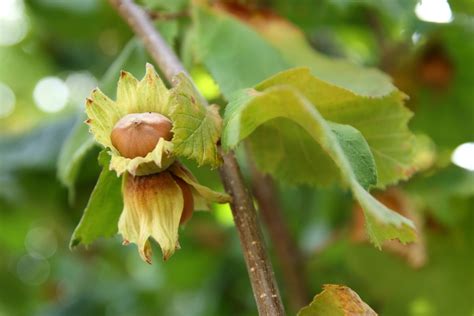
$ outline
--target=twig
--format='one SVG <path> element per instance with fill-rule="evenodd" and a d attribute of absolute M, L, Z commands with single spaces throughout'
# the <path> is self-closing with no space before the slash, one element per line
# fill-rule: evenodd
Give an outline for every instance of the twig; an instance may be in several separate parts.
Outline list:
<path fill-rule="evenodd" d="M 181 18 L 189 17 L 190 15 L 187 11 L 175 12 L 167 12 L 151 11 L 147 11 L 147 13 L 150 19 L 154 20 L 165 21 L 173 20 Z"/>
<path fill-rule="evenodd" d="M 279 204 L 274 183 L 270 177 L 261 173 L 257 169 L 249 154 L 249 163 L 252 175 L 252 180 L 253 192 L 258 204 L 261 217 L 270 235 L 275 252 L 281 267 L 282 275 L 284 279 L 286 291 L 293 309 L 296 311 L 303 307 L 310 301 L 310 297 L 304 271 L 304 267 L 302 263 L 302 257 L 298 247 L 291 235 L 289 231 Z"/>
<path fill-rule="evenodd" d="M 231 205 L 232 212 L 240 240 L 258 310 L 260 315 L 278 316 L 284 314 L 284 310 L 276 283 L 272 266 L 265 248 L 255 209 L 250 195 L 244 184 L 240 170 L 233 152 L 222 153 L 223 164 L 219 171 L 226 190 L 233 198 Z M 146 12 L 130 0 L 108 0 L 112 4 L 133 30 L 144 42 L 147 49 L 170 83 L 174 76 L 181 72 L 187 73 L 177 57 L 154 27 Z"/>
<path fill-rule="evenodd" d="M 221 177 L 227 192 L 232 193 L 233 201 L 231 207 L 235 223 L 238 231 L 254 293 L 260 315 L 283 315 L 284 311 L 279 292 L 274 277 L 273 269 L 266 250 L 264 247 L 264 243 L 261 231 L 258 225 L 258 220 L 251 196 L 244 185 L 241 173 L 235 157 L 233 153 L 223 154 L 224 163 L 220 171 Z"/>

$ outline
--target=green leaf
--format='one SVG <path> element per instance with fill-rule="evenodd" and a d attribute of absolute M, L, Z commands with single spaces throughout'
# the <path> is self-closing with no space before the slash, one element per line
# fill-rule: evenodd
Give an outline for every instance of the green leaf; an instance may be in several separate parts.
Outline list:
<path fill-rule="evenodd" d="M 81 166 L 81 163 L 86 154 L 94 147 L 95 143 L 93 139 L 89 134 L 87 125 L 84 122 L 83 116 L 81 115 L 67 139 L 64 143 L 61 150 L 58 162 L 57 175 L 59 179 L 67 188 L 69 192 L 69 199 L 71 203 L 74 199 L 75 192 L 74 187 L 75 181 Z"/>
<path fill-rule="evenodd" d="M 360 298 L 358 294 L 346 286 L 327 284 L 321 293 L 315 296 L 312 302 L 307 306 L 303 308 L 298 312 L 298 316 L 377 316 L 377 314 Z"/>
<path fill-rule="evenodd" d="M 224 95 L 229 98 L 235 90 L 253 86 L 276 72 L 289 68 L 290 66 L 281 56 L 279 52 L 248 26 L 226 15 L 218 15 L 210 9 L 198 4 L 193 7 L 194 31 L 194 45 L 197 61 L 202 61 L 219 85 Z"/>
<path fill-rule="evenodd" d="M 278 74 L 259 84 L 255 89 L 262 90 L 277 85 L 290 85 L 298 90 L 316 106 L 325 119 L 342 124 L 350 125 L 359 130 L 367 141 L 374 156 L 378 174 L 378 188 L 409 178 L 417 170 L 414 166 L 415 152 L 415 137 L 408 128 L 408 122 L 413 114 L 402 104 L 406 96 L 401 92 L 396 90 L 387 95 L 379 97 L 368 97 L 359 95 L 321 80 L 313 75 L 305 68 L 296 68 Z"/>
<path fill-rule="evenodd" d="M 103 150 L 99 156 L 99 161 L 103 168 L 96 185 L 91 195 L 80 222 L 76 228 L 71 239 L 70 246 L 72 248 L 80 244 L 87 245 L 91 243 L 100 237 L 110 237 L 116 234 L 118 229 L 118 220 L 123 208 L 123 204 L 121 190 L 121 179 L 116 176 L 115 172 L 109 170 L 110 155 Z"/>
<path fill-rule="evenodd" d="M 374 68 L 366 68 L 352 63 L 345 59 L 328 57 L 314 50 L 306 40 L 304 34 L 289 22 L 275 15 L 255 14 L 246 16 L 244 12 L 235 17 L 220 7 L 210 7 L 200 4 L 194 6 L 195 34 L 195 50 L 197 60 L 203 62 L 219 84 L 225 96 L 229 97 L 233 91 L 252 86 L 277 72 L 296 66 L 304 66 L 309 67 L 314 75 L 326 81 L 365 96 L 381 96 L 386 95 L 396 90 L 389 76 Z"/>
<path fill-rule="evenodd" d="M 415 239 L 414 226 L 412 222 L 387 208 L 371 196 L 366 190 L 376 183 L 376 171 L 373 157 L 367 143 L 359 131 L 352 126 L 327 122 L 319 111 L 319 102 L 317 108 L 303 92 L 297 89 L 298 85 L 292 86 L 292 80 L 304 78 L 308 70 L 298 69 L 281 73 L 257 86 L 257 89 L 242 90 L 231 102 L 226 110 L 222 142 L 224 149 L 232 149 L 244 138 L 250 137 L 254 154 L 259 167 L 283 180 L 304 181 L 315 184 L 326 184 L 339 180 L 350 187 L 354 196 L 363 207 L 366 217 L 367 230 L 371 241 L 379 248 L 384 240 L 397 239 L 403 242 L 409 242 Z M 325 100 L 331 100 L 324 89 L 318 90 L 323 105 Z M 297 147 L 297 157 L 291 150 Z M 293 127 L 289 124 L 297 124 L 299 128 Z M 287 78 L 286 82 L 282 82 L 281 78 Z M 262 127 L 267 129 L 262 135 Z M 338 99 L 335 94 L 332 99 Z M 257 129 L 261 130 L 253 134 Z M 298 138 L 306 134 L 303 138 Z M 326 155 L 332 159 L 327 159 Z"/>
<path fill-rule="evenodd" d="M 233 93 L 237 90 L 250 87 L 279 71 L 298 65 L 308 66 L 311 72 L 301 69 L 290 72 L 285 72 L 257 86 L 257 90 L 279 83 L 295 85 L 318 109 L 325 119 L 335 122 L 353 126 L 361 132 L 368 142 L 375 159 L 378 173 L 378 187 L 384 187 L 409 177 L 416 170 L 413 166 L 415 139 L 406 126 L 412 113 L 402 105 L 406 96 L 392 85 L 390 78 L 376 69 L 368 69 L 352 64 L 345 60 L 329 58 L 313 50 L 306 41 L 300 31 L 287 21 L 273 17 L 262 19 L 257 15 L 245 20 L 245 16 L 238 20 L 228 13 L 218 9 L 197 5 L 194 11 L 195 27 L 195 50 L 198 60 L 203 62 L 213 76 L 227 100 L 235 100 Z M 284 147 L 291 146 L 289 161 L 292 157 L 311 156 L 317 153 L 312 149 L 304 148 L 308 137 L 297 128 L 289 127 L 285 129 L 292 135 L 280 135 L 281 141 L 275 139 L 271 146 Z M 262 135 L 277 133 L 274 122 L 257 131 Z M 298 139 L 299 143 L 289 144 L 286 140 Z M 265 145 L 259 142 L 253 146 L 271 145 L 267 140 Z M 268 164 L 276 164 L 276 162 L 265 159 Z"/>
<path fill-rule="evenodd" d="M 213 167 L 217 167 L 220 163 L 220 159 L 217 148 L 217 143 L 221 133 L 222 125 L 222 121 L 218 111 L 218 107 L 214 105 L 209 106 L 205 106 L 206 101 L 202 99 L 190 80 L 185 74 L 179 74 L 175 79 L 177 83 L 171 91 L 171 96 L 170 101 L 172 110 L 170 115 L 173 122 L 173 130 L 174 135 L 172 141 L 174 146 L 173 153 L 194 160 L 200 165 L 205 164 L 209 164 Z"/>
<path fill-rule="evenodd" d="M 252 21 L 254 28 L 281 53 L 285 61 L 294 66 L 302 66 L 309 67 L 313 75 L 323 80 L 338 86 L 349 90 L 359 95 L 380 97 L 391 93 L 397 89 L 392 83 L 390 77 L 377 69 L 373 68 L 368 68 L 357 65 L 341 58 L 334 58 L 326 56 L 313 49 L 304 36 L 303 32 L 287 21 L 277 17 L 273 17 L 260 21 L 256 19 Z"/>

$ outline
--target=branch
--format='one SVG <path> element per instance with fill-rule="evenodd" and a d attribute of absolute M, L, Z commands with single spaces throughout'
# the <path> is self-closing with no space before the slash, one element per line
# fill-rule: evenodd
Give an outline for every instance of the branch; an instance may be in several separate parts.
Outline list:
<path fill-rule="evenodd" d="M 176 20 L 176 19 L 189 17 L 190 15 L 187 11 L 177 12 L 173 12 L 169 13 L 156 11 L 147 11 L 148 15 L 150 19 L 155 21 L 156 20 L 163 21 Z"/>
<path fill-rule="evenodd" d="M 284 310 L 274 275 L 273 269 L 266 250 L 252 199 L 244 184 L 240 170 L 233 152 L 225 153 L 221 151 L 223 162 L 220 173 L 225 189 L 233 198 L 231 205 L 232 212 L 240 240 L 259 314 L 273 316 L 284 315 Z M 142 38 L 147 49 L 168 80 L 172 84 L 172 78 L 180 72 L 187 73 L 177 57 L 154 27 L 147 13 L 130 0 L 108 0 L 115 8 L 138 36 Z"/>
<path fill-rule="evenodd" d="M 253 192 L 258 204 L 261 217 L 270 235 L 275 252 L 281 267 L 282 273 L 287 289 L 288 297 L 293 308 L 296 312 L 310 301 L 310 297 L 304 271 L 301 254 L 289 231 L 279 204 L 274 183 L 270 177 L 261 173 L 256 167 L 249 154 L 249 162 L 252 178 Z"/>

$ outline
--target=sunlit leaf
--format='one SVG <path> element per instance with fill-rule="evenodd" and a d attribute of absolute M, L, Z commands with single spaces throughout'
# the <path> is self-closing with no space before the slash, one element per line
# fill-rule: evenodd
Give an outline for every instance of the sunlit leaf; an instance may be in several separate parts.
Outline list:
<path fill-rule="evenodd" d="M 290 66 L 273 47 L 249 27 L 227 16 L 213 14 L 208 8 L 198 5 L 194 7 L 194 45 L 197 60 L 203 62 L 218 84 L 222 92 L 227 98 L 236 90 L 252 86 L 279 71 L 289 68 Z"/>
<path fill-rule="evenodd" d="M 375 69 L 366 69 L 343 60 L 332 59 L 312 50 L 299 30 L 280 18 L 272 17 L 264 21 L 258 15 L 244 18 L 240 15 L 241 21 L 220 9 L 213 9 L 197 5 L 195 12 L 197 40 L 195 46 L 197 56 L 207 67 L 220 87 L 225 97 L 229 99 L 236 99 L 232 95 L 234 91 L 252 86 L 279 71 L 287 69 L 293 65 L 304 65 L 309 67 L 310 71 L 300 69 L 277 76 L 260 84 L 261 89 L 276 84 L 291 84 L 297 87 L 318 109 L 325 119 L 338 123 L 350 125 L 359 130 L 367 141 L 375 158 L 378 174 L 378 187 L 383 187 L 409 177 L 415 170 L 413 164 L 414 138 L 406 126 L 412 113 L 402 104 L 407 97 L 393 86 L 389 77 Z M 293 157 L 310 156 L 317 154 L 304 146 L 306 137 L 300 130 L 288 127 L 288 135 L 279 134 L 280 139 L 299 139 L 296 143 L 281 142 L 293 149 L 287 158 L 290 162 Z M 265 131 L 257 130 L 262 135 L 277 133 L 274 126 L 281 123 L 271 122 L 264 127 Z M 279 140 L 273 139 L 255 144 L 258 146 L 281 146 Z M 319 170 L 320 173 L 331 172 Z"/>
<path fill-rule="evenodd" d="M 392 83 L 390 77 L 375 68 L 366 68 L 355 64 L 341 58 L 333 58 L 324 55 L 312 48 L 301 31 L 289 22 L 276 16 L 269 18 L 257 17 L 247 20 L 253 27 L 282 54 L 283 58 L 292 66 L 305 66 L 310 68 L 312 73 L 318 78 L 338 86 L 352 91 L 357 94 L 367 96 L 383 96 L 394 92 L 396 89 Z"/>
<path fill-rule="evenodd" d="M 303 308 L 299 311 L 298 316 L 378 316 L 359 296 L 359 295 L 349 288 L 345 286 L 329 284 L 324 286 L 324 289 L 320 294 L 316 295 L 310 305 Z"/>
<path fill-rule="evenodd" d="M 209 164 L 214 167 L 219 166 L 220 160 L 217 149 L 217 142 L 220 136 L 222 125 L 222 121 L 217 106 L 213 105 L 209 106 L 205 106 L 205 100 L 202 100 L 192 83 L 186 75 L 180 74 L 175 79 L 177 83 L 174 89 L 172 89 L 170 102 L 172 110 L 170 115 L 173 122 L 173 130 L 174 135 L 172 140 L 174 147 L 173 152 L 177 155 L 181 155 L 187 158 L 193 159 L 200 165 L 205 164 Z"/>
<path fill-rule="evenodd" d="M 374 159 L 367 143 L 361 133 L 350 125 L 327 121 L 320 111 L 319 105 L 336 107 L 352 109 L 360 103 L 358 99 L 331 93 L 331 89 L 325 89 L 326 84 L 313 77 L 312 82 L 308 81 L 308 70 L 296 69 L 281 73 L 260 84 L 254 89 L 242 90 L 230 103 L 226 110 L 222 144 L 225 149 L 235 148 L 241 140 L 249 137 L 256 162 L 260 168 L 285 181 L 296 181 L 317 184 L 325 184 L 338 181 L 350 187 L 354 196 L 363 207 L 366 217 L 366 226 L 370 239 L 379 248 L 384 240 L 397 239 L 403 242 L 412 241 L 416 238 L 412 222 L 387 208 L 371 196 L 366 190 L 376 183 L 376 173 Z M 292 155 L 292 149 L 299 147 L 298 155 Z M 320 96 L 312 103 L 311 94 Z M 265 133 L 260 129 L 268 127 Z M 336 102 L 341 97 L 341 103 Z M 300 89 L 300 85 L 307 89 Z M 298 138 L 305 134 L 305 138 Z M 299 126 L 297 130 L 295 124 Z"/>

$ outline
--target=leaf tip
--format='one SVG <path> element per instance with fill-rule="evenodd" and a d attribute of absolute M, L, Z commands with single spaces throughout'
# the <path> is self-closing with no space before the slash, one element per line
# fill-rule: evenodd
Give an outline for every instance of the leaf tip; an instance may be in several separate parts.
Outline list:
<path fill-rule="evenodd" d="M 74 250 L 81 242 L 81 238 L 79 237 L 77 238 L 73 236 L 73 238 L 71 240 L 69 244 L 69 248 L 70 250 Z"/>

